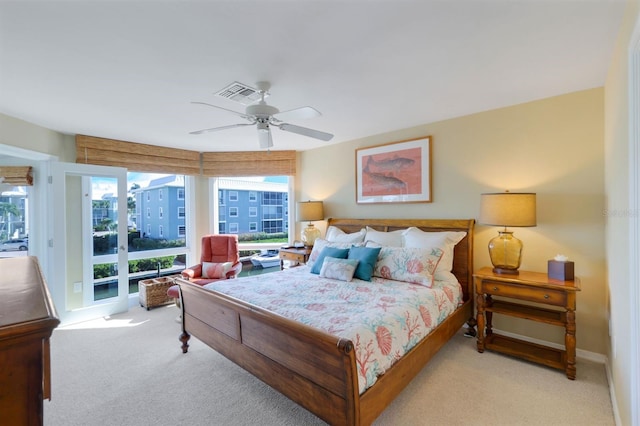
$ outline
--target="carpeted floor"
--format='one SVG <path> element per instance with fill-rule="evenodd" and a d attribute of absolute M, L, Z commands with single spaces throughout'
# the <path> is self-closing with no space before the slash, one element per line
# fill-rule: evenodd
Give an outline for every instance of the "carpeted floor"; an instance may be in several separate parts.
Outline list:
<path fill-rule="evenodd" d="M 147 311 L 136 306 L 130 312 L 109 318 L 56 329 L 51 340 L 52 354 L 52 401 L 45 401 L 45 426 L 99 425 L 325 425 L 322 421 L 255 378 L 194 338 L 187 354 L 182 354 L 179 340 L 180 326 L 175 320 L 178 312 L 174 305 Z M 475 340 L 463 337 L 462 330 L 435 357 L 376 421 L 378 425 L 615 425 L 604 365 L 578 359 L 576 381 L 567 380 L 563 372 L 490 352 L 479 354 L 475 348 Z"/>

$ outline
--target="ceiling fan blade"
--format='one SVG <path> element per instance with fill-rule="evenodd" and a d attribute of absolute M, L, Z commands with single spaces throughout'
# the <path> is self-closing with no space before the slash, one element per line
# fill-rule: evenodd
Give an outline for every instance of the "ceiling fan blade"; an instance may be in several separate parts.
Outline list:
<path fill-rule="evenodd" d="M 253 125 L 253 123 L 237 123 L 239 124 L 234 124 L 230 125 L 211 128 L 196 131 L 190 132 L 190 134 L 197 135 L 205 133 L 234 128 L 240 127 L 249 126 Z"/>
<path fill-rule="evenodd" d="M 225 111 L 229 112 L 246 119 L 250 121 L 254 121 L 255 119 L 254 117 L 243 113 L 228 109 L 211 104 L 210 104 L 203 102 L 190 102 L 193 104 L 199 104 L 208 106 Z"/>
<path fill-rule="evenodd" d="M 322 140 L 324 141 L 328 141 L 332 139 L 334 135 L 329 133 L 324 132 L 303 127 L 286 123 L 283 123 L 277 126 L 282 130 Z"/>
<path fill-rule="evenodd" d="M 308 119 L 318 117 L 322 115 L 319 111 L 314 108 L 308 106 L 304 106 L 290 110 L 284 111 L 278 113 L 273 115 L 273 117 L 280 121 L 291 120 L 304 119 Z"/>

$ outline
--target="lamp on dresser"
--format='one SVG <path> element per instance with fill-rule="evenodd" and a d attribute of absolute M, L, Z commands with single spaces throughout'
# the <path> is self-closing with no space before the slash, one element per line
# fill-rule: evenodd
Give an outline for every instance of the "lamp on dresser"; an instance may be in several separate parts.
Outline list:
<path fill-rule="evenodd" d="M 320 230 L 314 226 L 313 221 L 317 221 L 324 220 L 323 201 L 309 201 L 305 202 L 297 202 L 297 220 L 300 222 L 308 222 L 308 225 L 302 230 L 302 234 L 301 236 L 302 240 L 306 246 L 313 246 L 316 239 L 320 237 Z"/>
<path fill-rule="evenodd" d="M 488 247 L 494 273 L 517 275 L 521 262 L 523 242 L 513 236 L 513 231 L 508 231 L 506 227 L 531 227 L 536 226 L 536 193 L 512 193 L 507 191 L 503 193 L 487 193 L 481 194 L 481 204 L 479 222 L 486 225 L 499 226 L 504 227 L 504 230 L 500 231 L 498 236 L 490 240 Z"/>

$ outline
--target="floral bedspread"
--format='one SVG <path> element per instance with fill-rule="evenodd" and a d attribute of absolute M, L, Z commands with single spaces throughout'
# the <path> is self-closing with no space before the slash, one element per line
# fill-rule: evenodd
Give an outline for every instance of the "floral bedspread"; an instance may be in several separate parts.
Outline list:
<path fill-rule="evenodd" d="M 363 392 L 376 382 L 377 378 L 455 310 L 462 300 L 460 284 L 435 281 L 431 289 L 421 285 L 389 280 L 374 277 L 371 282 L 355 279 L 349 282 L 323 278 L 309 272 L 309 267 L 302 266 L 278 272 L 210 283 L 205 288 L 213 289 L 342 338 L 350 339 L 354 344 L 358 370 L 359 392 Z"/>

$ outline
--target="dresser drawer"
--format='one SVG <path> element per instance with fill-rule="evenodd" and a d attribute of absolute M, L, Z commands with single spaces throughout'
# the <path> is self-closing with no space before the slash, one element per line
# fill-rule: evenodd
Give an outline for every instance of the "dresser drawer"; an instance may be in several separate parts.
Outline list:
<path fill-rule="evenodd" d="M 482 282 L 481 292 L 490 295 L 501 296 L 558 306 L 566 306 L 567 302 L 567 296 L 565 292 L 540 287 L 540 288 L 515 284 L 499 282 L 494 282 L 486 280 Z"/>

